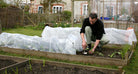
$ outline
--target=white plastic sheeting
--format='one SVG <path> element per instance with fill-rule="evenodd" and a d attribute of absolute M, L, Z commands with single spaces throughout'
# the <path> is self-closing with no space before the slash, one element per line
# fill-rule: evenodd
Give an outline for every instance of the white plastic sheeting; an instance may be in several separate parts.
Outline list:
<path fill-rule="evenodd" d="M 3 32 L 0 36 L 0 46 L 8 47 L 13 48 L 29 49 L 32 50 L 41 50 L 39 49 L 47 51 L 49 51 L 45 49 L 49 49 L 46 47 L 46 44 L 49 44 L 40 37 L 36 36 L 30 36 L 19 34 L 4 33 Z"/>
<path fill-rule="evenodd" d="M 16 34 L 4 33 L 0 34 L 0 46 L 8 47 L 12 48 L 16 48 L 32 50 L 37 50 L 49 52 L 61 53 L 70 54 L 76 54 L 76 51 L 81 51 L 82 49 L 81 43 L 82 41 L 80 35 L 80 28 L 76 27 L 66 28 L 60 28 L 62 27 L 54 28 L 46 26 L 42 33 L 42 37 L 34 36 L 29 36 L 20 34 Z M 137 42 L 137 40 L 133 29 L 129 30 L 121 30 L 113 28 L 106 28 L 105 31 L 106 31 L 106 35 L 105 36 L 107 40 L 108 38 L 110 42 L 108 43 L 113 44 L 128 44 L 132 45 L 132 41 Z"/>
<path fill-rule="evenodd" d="M 135 42 L 137 42 L 137 39 L 135 34 L 134 29 L 127 30 L 123 30 L 112 28 L 105 28 L 107 38 L 108 38 L 110 42 L 108 43 L 113 44 L 127 44 L 132 45 L 133 40 Z"/>
<path fill-rule="evenodd" d="M 76 50 L 79 51 L 83 50 L 82 49 L 81 43 L 82 41 L 81 42 L 80 32 L 80 28 L 76 27 L 76 28 L 71 27 L 73 28 L 63 28 L 59 27 L 57 28 L 45 27 L 45 28 L 42 33 L 42 37 L 44 40 L 49 42 L 50 44 L 49 49 L 52 49 L 56 52 L 63 53 L 72 54 L 76 54 Z"/>

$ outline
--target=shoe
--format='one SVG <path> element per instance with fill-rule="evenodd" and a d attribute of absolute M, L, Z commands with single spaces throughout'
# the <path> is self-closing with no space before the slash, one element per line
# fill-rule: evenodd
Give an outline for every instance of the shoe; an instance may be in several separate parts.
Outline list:
<path fill-rule="evenodd" d="M 85 50 L 81 53 L 85 55 L 88 54 L 88 51 Z"/>
<path fill-rule="evenodd" d="M 87 48 L 81 52 L 83 53 L 81 54 L 88 54 L 88 51 L 91 49 Z"/>
<path fill-rule="evenodd" d="M 101 47 L 97 46 L 95 50 L 96 51 L 101 52 L 102 51 Z"/>

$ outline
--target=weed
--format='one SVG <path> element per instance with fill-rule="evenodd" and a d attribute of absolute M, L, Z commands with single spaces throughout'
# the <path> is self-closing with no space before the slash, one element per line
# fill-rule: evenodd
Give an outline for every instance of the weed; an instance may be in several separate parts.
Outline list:
<path fill-rule="evenodd" d="M 98 55 L 103 56 L 105 55 L 100 52 L 96 52 Z"/>
<path fill-rule="evenodd" d="M 7 68 L 3 74 L 9 74 L 7 72 Z"/>
<path fill-rule="evenodd" d="M 40 68 L 40 72 L 42 70 L 41 66 Z"/>
<path fill-rule="evenodd" d="M 116 54 L 122 54 L 119 52 L 113 52 L 111 55 L 107 55 L 112 58 L 113 56 L 114 58 Z"/>
<path fill-rule="evenodd" d="M 43 67 L 45 67 L 45 60 L 43 60 Z"/>
<path fill-rule="evenodd" d="M 122 60 L 124 58 L 126 53 L 127 53 L 130 48 L 130 45 L 126 44 L 125 46 L 124 44 L 122 51 L 120 52 L 121 54 Z"/>
<path fill-rule="evenodd" d="M 32 70 L 31 59 L 29 55 L 29 67 L 32 72 Z"/>
<path fill-rule="evenodd" d="M 24 71 L 27 72 L 26 68 L 24 68 Z"/>
<path fill-rule="evenodd" d="M 17 66 L 15 71 L 12 67 L 12 71 L 15 73 L 13 74 L 18 74 L 18 68 Z"/>

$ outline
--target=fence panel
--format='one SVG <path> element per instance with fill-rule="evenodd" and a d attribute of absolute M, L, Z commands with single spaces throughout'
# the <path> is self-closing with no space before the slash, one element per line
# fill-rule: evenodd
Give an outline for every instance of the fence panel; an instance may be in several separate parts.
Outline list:
<path fill-rule="evenodd" d="M 136 31 L 138 31 L 138 23 L 129 23 L 127 28 L 127 24 L 125 23 L 119 23 L 119 29 L 121 29 L 125 30 L 129 27 L 131 27 Z M 115 23 L 104 23 L 104 27 L 107 28 L 117 28 L 117 24 Z"/>
<path fill-rule="evenodd" d="M 3 28 L 12 28 L 17 26 L 22 25 L 22 10 L 18 9 L 20 8 L 15 8 L 10 7 L 6 8 L 0 8 L 0 16 L 1 24 Z"/>

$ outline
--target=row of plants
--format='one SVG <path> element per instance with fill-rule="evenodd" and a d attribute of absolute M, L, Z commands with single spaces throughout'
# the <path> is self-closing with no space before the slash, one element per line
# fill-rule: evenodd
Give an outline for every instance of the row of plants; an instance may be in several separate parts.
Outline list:
<path fill-rule="evenodd" d="M 107 55 L 111 58 L 116 57 L 116 55 L 121 55 L 121 58 L 124 59 L 126 54 L 126 52 L 127 54 L 129 50 L 130 52 L 131 45 L 126 44 L 126 45 L 123 46 L 122 50 L 121 50 L 118 52 L 112 52 L 114 53 Z"/>
<path fill-rule="evenodd" d="M 32 58 L 29 57 L 29 63 L 25 64 L 29 66 L 27 67 L 25 67 L 23 71 L 26 72 L 28 71 L 26 70 L 28 70 L 32 71 L 33 69 L 31 61 L 32 61 Z M 15 74 L 19 74 L 19 68 L 17 67 L 15 68 L 11 68 L 12 72 Z M 46 61 L 47 60 L 43 59 L 42 67 L 40 67 L 40 72 L 42 68 L 46 66 Z M 10 71 L 9 73 L 7 69 L 6 69 L 3 74 L 11 74 Z"/>
<path fill-rule="evenodd" d="M 131 52 L 130 47 L 131 49 L 131 45 L 127 44 L 123 45 L 122 47 L 122 45 L 119 47 L 114 45 L 111 47 L 109 47 L 105 46 L 101 49 L 104 50 L 99 52 L 99 51 L 94 52 L 94 54 L 99 56 L 106 57 L 115 58 L 119 56 L 121 56 L 121 59 L 125 59 L 125 57 L 126 53 L 130 53 Z M 108 54 L 108 52 L 105 56 L 105 52 L 102 51 L 106 51 L 107 53 L 106 49 L 110 49 L 108 50 L 112 49 L 116 50 L 115 51 L 111 53 Z M 111 51 L 110 50 L 110 52 L 111 52 Z"/>

